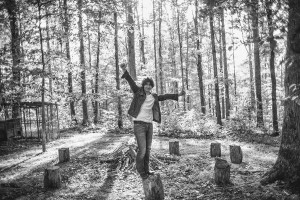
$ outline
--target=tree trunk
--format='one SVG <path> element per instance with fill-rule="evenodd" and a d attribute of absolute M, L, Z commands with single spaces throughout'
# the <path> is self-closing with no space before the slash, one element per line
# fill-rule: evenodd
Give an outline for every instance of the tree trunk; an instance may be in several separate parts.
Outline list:
<path fill-rule="evenodd" d="M 101 40 L 100 27 L 100 21 L 98 25 L 97 47 L 96 64 L 95 69 L 96 67 L 95 82 L 95 90 L 94 88 L 95 94 L 95 98 L 96 98 L 95 102 L 94 115 L 94 122 L 95 124 L 98 123 L 99 119 L 99 103 L 97 99 L 99 95 L 99 77 L 100 59 L 100 44 Z M 101 13 L 99 13 L 99 20 L 101 20 Z"/>
<path fill-rule="evenodd" d="M 48 189 L 56 189 L 61 187 L 61 179 L 60 168 L 58 166 L 54 166 L 52 167 L 46 168 L 44 172 L 44 188 Z"/>
<path fill-rule="evenodd" d="M 213 63 L 214 71 L 214 76 L 215 94 L 216 112 L 217 120 L 217 124 L 222 125 L 221 116 L 220 104 L 219 95 L 219 90 L 218 73 L 216 57 L 215 36 L 213 21 L 214 15 L 212 9 L 210 9 L 209 19 L 210 23 L 211 42 L 212 48 Z"/>
<path fill-rule="evenodd" d="M 78 16 L 79 20 L 78 25 L 78 32 L 80 43 L 79 54 L 80 52 L 80 64 L 82 69 L 81 74 L 81 81 L 82 97 L 83 119 L 82 123 L 83 125 L 87 125 L 88 123 L 88 114 L 86 90 L 86 72 L 84 48 L 84 42 L 82 18 L 82 0 L 78 0 L 77 5 L 78 3 L 78 10 L 79 12 Z"/>
<path fill-rule="evenodd" d="M 61 163 L 66 162 L 70 160 L 70 157 L 69 148 L 60 148 L 59 150 L 58 148 L 59 158 L 59 163 Z"/>
<path fill-rule="evenodd" d="M 159 78 L 160 88 L 160 92 L 158 93 L 162 94 L 164 93 L 163 80 L 163 68 L 162 64 L 163 60 L 162 53 L 162 30 L 161 26 L 162 22 L 162 0 L 160 0 L 159 7 L 159 28 L 158 32 L 159 36 L 159 48 L 158 52 L 159 56 Z M 162 101 L 161 103 L 162 107 L 164 105 L 164 101 Z"/>
<path fill-rule="evenodd" d="M 45 63 L 43 45 L 43 39 L 41 25 L 41 18 L 42 20 L 41 11 L 41 5 L 40 0 L 38 0 L 38 7 L 39 25 L 40 45 L 41 54 L 42 60 L 42 86 L 41 90 L 42 104 L 42 149 L 44 153 L 46 150 L 46 136 L 45 138 L 46 130 L 45 112 L 45 75 Z M 37 123 L 37 128 L 39 128 L 38 125 Z"/>
<path fill-rule="evenodd" d="M 17 20 L 18 8 L 16 0 L 9 0 L 5 1 L 5 6 L 9 15 L 10 26 L 11 34 L 11 51 L 13 64 L 12 67 L 13 80 L 14 88 L 20 88 L 21 84 L 20 79 L 21 81 L 20 65 L 19 67 L 21 56 L 21 50 L 20 43 L 21 37 L 20 39 L 18 24 Z M 19 104 L 21 100 L 20 98 L 21 98 L 19 94 L 20 91 L 15 91 L 17 92 L 16 96 L 18 97 L 14 99 L 14 101 L 12 111 L 12 118 L 16 118 L 20 115 L 19 108 Z"/>
<path fill-rule="evenodd" d="M 141 20 L 142 22 L 140 23 L 139 15 L 138 10 L 138 2 L 135 7 L 136 11 L 137 20 L 139 33 L 139 42 L 140 58 L 140 62 L 142 63 L 141 68 L 142 69 L 144 68 L 146 63 L 145 56 L 145 49 L 144 38 L 145 40 L 144 33 L 144 26 L 143 9 L 143 1 L 141 2 L 142 6 L 142 20 Z"/>
<path fill-rule="evenodd" d="M 256 92 L 257 112 L 257 125 L 258 127 L 262 127 L 264 126 L 263 115 L 263 108 L 261 90 L 261 75 L 260 56 L 259 45 L 260 39 L 259 35 L 258 18 L 258 12 L 257 14 L 258 6 L 258 0 L 252 0 L 252 8 L 251 6 L 252 14 L 252 26 L 254 45 L 254 51 L 255 71 L 255 82 Z"/>
<path fill-rule="evenodd" d="M 230 156 L 231 162 L 237 164 L 241 164 L 243 159 L 243 154 L 240 146 L 232 145 L 230 145 Z"/>
<path fill-rule="evenodd" d="M 221 157 L 221 144 L 219 143 L 211 143 L 210 150 L 210 156 L 213 157 Z"/>
<path fill-rule="evenodd" d="M 277 160 L 274 166 L 266 173 L 261 181 L 262 184 L 274 183 L 277 180 L 283 180 L 299 186 L 300 176 L 300 136 L 300 101 L 299 96 L 300 88 L 299 90 L 300 80 L 300 66 L 299 62 L 300 56 L 300 18 L 300 5 L 298 0 L 288 0 L 289 8 L 288 26 L 287 41 L 287 50 L 286 52 L 287 60 L 285 68 L 285 89 L 286 99 L 284 105 L 284 116 L 282 130 L 282 137 Z"/>
<path fill-rule="evenodd" d="M 169 151 L 170 155 L 175 155 L 180 156 L 179 143 L 179 141 L 177 140 L 173 140 L 175 141 L 169 141 Z"/>
<path fill-rule="evenodd" d="M 227 50 L 226 45 L 227 47 L 226 38 L 224 14 L 224 8 L 222 8 L 221 11 L 222 30 L 222 36 L 223 50 L 224 68 L 224 81 L 225 93 L 225 97 L 226 119 L 228 119 L 230 115 L 230 105 L 229 88 L 229 81 L 228 72 L 227 55 Z"/>
<path fill-rule="evenodd" d="M 177 0 L 176 0 L 177 14 L 177 27 L 178 39 L 179 45 L 180 61 L 181 68 L 182 84 L 182 90 L 185 90 L 184 77 L 183 59 L 182 46 L 182 41 L 180 29 L 180 20 L 179 9 L 179 5 L 177 5 Z M 185 112 L 186 108 L 185 101 L 185 97 L 183 97 L 183 109 Z"/>
<path fill-rule="evenodd" d="M 158 76 L 157 61 L 156 46 L 156 21 L 155 6 L 155 0 L 153 0 L 153 34 L 154 56 L 155 73 L 155 79 L 156 93 L 160 92 L 157 90 L 159 89 L 158 86 Z"/>
<path fill-rule="evenodd" d="M 222 35 L 221 18 L 221 14 L 219 14 L 219 18 L 218 23 L 219 27 L 219 53 L 220 57 L 219 61 L 220 65 L 220 78 L 221 96 L 221 118 L 224 119 L 225 119 L 226 114 L 225 113 L 226 108 L 225 107 L 225 100 L 224 96 L 225 93 L 224 88 L 225 90 L 224 84 L 225 86 L 224 82 L 223 67 L 223 56 L 222 39 Z"/>
<path fill-rule="evenodd" d="M 149 176 L 149 178 L 145 180 L 143 180 L 143 187 L 145 195 L 145 200 L 163 200 L 164 198 L 164 191 L 162 182 L 159 174 L 156 174 L 152 176 Z"/>
<path fill-rule="evenodd" d="M 269 0 L 267 0 L 265 1 L 266 5 L 267 13 L 268 25 L 269 33 L 270 53 L 270 71 L 272 87 L 272 106 L 273 126 L 273 134 L 274 136 L 278 136 L 279 134 L 278 124 L 277 107 L 276 88 L 276 84 L 275 67 L 275 52 L 276 42 L 273 35 L 274 29 L 272 8 L 271 8 L 273 3 Z"/>
<path fill-rule="evenodd" d="M 197 54 L 197 69 L 199 86 L 200 94 L 200 98 L 201 112 L 204 114 L 206 114 L 206 109 L 204 93 L 203 75 L 202 63 L 202 59 L 200 51 L 200 41 L 199 36 L 200 38 L 198 31 L 199 33 L 198 22 L 198 0 L 195 0 L 195 17 L 194 21 L 195 25 L 195 34 L 197 38 L 196 42 Z"/>
<path fill-rule="evenodd" d="M 46 21 L 47 39 L 47 61 L 49 77 L 49 87 L 50 99 L 52 100 L 53 93 L 52 84 L 52 69 L 51 56 L 50 39 L 49 21 L 49 13 L 47 7 L 46 8 L 46 16 L 47 14 Z M 50 120 L 53 127 L 53 106 L 51 103 L 50 108 Z M 46 137 L 47 141 L 48 141 L 49 137 Z M 47 135 L 51 133 L 50 132 L 49 130 Z"/>
<path fill-rule="evenodd" d="M 186 63 L 185 74 L 186 76 L 185 75 L 186 88 L 187 92 L 189 89 L 189 33 L 188 35 L 189 31 L 189 26 L 187 21 L 186 39 L 186 43 L 187 47 L 186 52 Z M 186 98 L 187 96 L 187 109 L 190 110 L 191 105 L 189 96 L 187 94 Z"/>
<path fill-rule="evenodd" d="M 115 31 L 115 38 L 114 42 L 115 48 L 115 56 L 116 74 L 116 88 L 118 92 L 120 89 L 120 83 L 119 72 L 119 68 L 118 45 L 118 25 L 117 18 L 117 14 L 115 11 L 114 15 Z M 118 128 L 123 128 L 122 113 L 122 105 L 121 98 L 122 97 L 118 96 L 118 101 L 117 105 L 118 109 Z"/>
<path fill-rule="evenodd" d="M 250 81 L 250 107 L 251 111 L 255 111 L 255 96 L 254 85 L 253 70 L 252 53 L 252 46 L 250 42 L 248 44 L 248 51 L 249 65 Z M 248 22 L 249 36 L 247 37 L 252 38 L 251 32 L 250 21 L 250 14 L 249 12 L 248 18 Z M 249 115 L 250 117 L 252 116 L 250 115 Z"/>
<path fill-rule="evenodd" d="M 127 15 L 128 13 L 127 20 L 128 26 L 129 26 L 127 31 L 128 45 L 128 59 L 129 69 L 129 73 L 134 80 L 137 80 L 136 75 L 135 56 L 135 52 L 134 33 L 134 22 L 133 15 L 134 15 L 132 7 L 132 2 L 131 0 L 127 2 Z"/>
<path fill-rule="evenodd" d="M 215 168 L 214 166 L 215 183 L 218 185 L 225 185 L 230 183 L 230 166 L 227 161 L 220 158 L 215 158 Z"/>
<path fill-rule="evenodd" d="M 71 64 L 70 50 L 69 37 L 69 26 L 68 11 L 67 0 L 64 0 L 64 7 L 63 5 L 64 11 L 64 25 L 63 23 L 64 29 L 64 34 L 66 49 L 66 54 L 69 64 Z M 72 122 L 73 120 L 77 123 L 75 109 L 74 101 L 73 98 L 70 98 L 70 110 Z M 72 95 L 73 91 L 72 81 L 73 79 L 72 74 L 72 70 L 69 69 L 68 76 L 68 89 L 69 95 Z"/>

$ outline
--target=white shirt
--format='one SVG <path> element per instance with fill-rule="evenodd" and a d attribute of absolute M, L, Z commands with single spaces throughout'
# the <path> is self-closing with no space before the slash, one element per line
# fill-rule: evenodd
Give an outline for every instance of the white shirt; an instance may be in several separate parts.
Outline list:
<path fill-rule="evenodd" d="M 132 120 L 137 121 L 141 121 L 149 123 L 152 123 L 153 119 L 153 115 L 152 108 L 154 104 L 155 99 L 154 98 L 152 94 L 148 94 L 150 95 L 146 95 L 146 98 L 144 102 L 141 107 L 140 111 L 137 117 Z"/>

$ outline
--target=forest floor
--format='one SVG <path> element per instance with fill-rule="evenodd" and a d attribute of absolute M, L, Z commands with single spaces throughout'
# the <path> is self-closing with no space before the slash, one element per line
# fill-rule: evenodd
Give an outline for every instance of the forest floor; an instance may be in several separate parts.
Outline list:
<path fill-rule="evenodd" d="M 0 152 L 6 152 L 0 155 L 0 199 L 17 199 L 21 200 L 44 199 L 50 200 L 81 199 L 116 200 L 137 200 L 144 199 L 142 181 L 136 172 L 131 170 L 118 171 L 114 163 L 102 162 L 102 158 L 112 152 L 132 138 L 133 134 L 118 134 L 95 128 L 97 129 L 71 130 L 63 133 L 60 139 L 47 143 L 47 152 L 42 153 L 40 144 L 19 143 L 8 150 L 9 144 L 0 146 Z M 261 144 L 246 138 L 244 141 L 233 135 L 219 137 L 210 137 L 202 139 L 179 139 L 181 156 L 177 157 L 179 161 L 164 163 L 155 172 L 161 174 L 166 200 L 181 199 L 187 200 L 202 199 L 230 199 L 262 199 L 275 200 L 284 199 L 292 193 L 282 183 L 278 182 L 263 187 L 259 182 L 262 176 L 276 162 L 279 146 L 278 139 L 271 138 L 266 140 L 268 144 Z M 219 187 L 214 184 L 214 158 L 210 158 L 210 146 L 211 142 L 221 142 L 222 158 L 226 159 L 231 165 L 231 186 Z M 43 181 L 44 168 L 52 165 L 57 165 L 61 168 L 62 182 L 62 188 L 54 190 L 44 190 Z M 154 136 L 151 155 L 168 155 L 168 147 L 170 138 Z M 229 145 L 241 145 L 244 157 L 242 164 L 231 164 L 229 156 Z M 58 164 L 58 148 L 69 147 L 71 158 L 69 162 Z"/>

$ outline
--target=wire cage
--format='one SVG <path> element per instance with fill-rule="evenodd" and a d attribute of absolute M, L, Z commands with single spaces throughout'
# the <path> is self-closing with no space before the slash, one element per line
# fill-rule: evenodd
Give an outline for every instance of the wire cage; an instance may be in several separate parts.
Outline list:
<path fill-rule="evenodd" d="M 0 114 L 0 141 L 2 141 L 19 138 L 32 139 L 42 139 L 42 102 L 22 102 L 18 105 L 19 111 L 19 116 L 13 119 L 9 114 L 12 110 L 12 105 L 6 103 L 2 104 L 3 108 Z M 44 102 L 45 112 L 45 128 L 46 126 L 45 132 L 46 140 L 54 139 L 59 137 L 59 126 L 58 109 L 58 105 L 55 103 Z"/>

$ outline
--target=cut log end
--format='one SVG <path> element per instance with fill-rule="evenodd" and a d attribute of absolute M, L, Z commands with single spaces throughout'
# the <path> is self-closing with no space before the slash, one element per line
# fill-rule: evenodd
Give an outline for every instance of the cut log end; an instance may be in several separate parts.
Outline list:
<path fill-rule="evenodd" d="M 169 141 L 169 151 L 170 155 L 176 155 L 180 156 L 179 145 L 179 141 L 177 140 L 173 140 L 175 141 Z"/>
<path fill-rule="evenodd" d="M 53 189 L 62 187 L 61 186 L 61 179 L 60 168 L 57 166 L 53 166 L 45 169 L 44 174 L 44 188 L 49 189 Z"/>
<path fill-rule="evenodd" d="M 215 160 L 215 162 L 216 160 L 214 169 L 215 177 L 215 183 L 218 185 L 223 185 L 230 184 L 230 166 L 227 161 L 220 158 L 216 158 Z"/>
<path fill-rule="evenodd" d="M 164 198 L 164 191 L 162 182 L 159 174 L 153 174 L 155 175 L 150 175 L 147 179 L 143 180 L 143 187 L 145 195 L 145 200 L 163 200 Z"/>
<path fill-rule="evenodd" d="M 232 163 L 237 164 L 241 164 L 243 159 L 243 154 L 240 146 L 232 145 L 230 145 L 230 158 Z"/>
<path fill-rule="evenodd" d="M 59 150 L 58 148 L 59 158 L 59 163 L 61 163 L 66 162 L 70 160 L 69 148 L 60 148 Z"/>
<path fill-rule="evenodd" d="M 211 143 L 210 149 L 210 153 L 211 157 L 221 157 L 221 144 L 219 143 Z"/>

